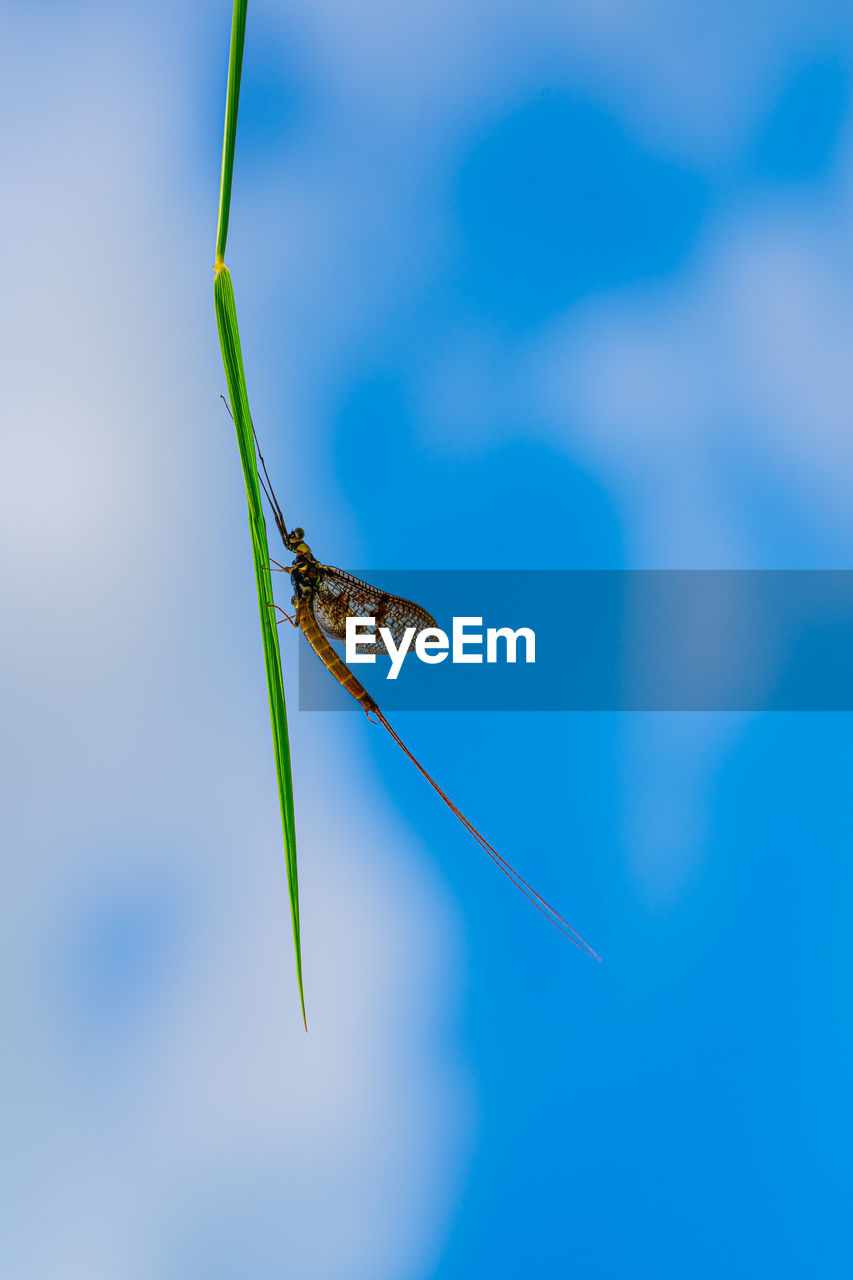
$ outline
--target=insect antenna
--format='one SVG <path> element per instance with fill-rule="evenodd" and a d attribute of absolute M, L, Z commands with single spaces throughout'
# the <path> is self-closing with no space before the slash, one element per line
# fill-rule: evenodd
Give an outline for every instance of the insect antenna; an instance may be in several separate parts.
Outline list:
<path fill-rule="evenodd" d="M 508 879 L 541 914 L 579 949 L 598 962 L 601 958 L 590 945 L 547 900 L 542 897 L 494 848 L 453 802 L 408 748 L 378 708 L 372 711 L 394 740 L 443 800 L 462 824 Z"/>
<path fill-rule="evenodd" d="M 257 472 L 260 483 L 271 509 L 276 524 L 283 541 L 287 544 L 288 532 L 281 508 L 276 497 L 260 446 L 256 431 L 252 422 L 252 431 L 258 456 L 263 473 Z M 224 394 L 221 398 L 233 422 L 233 415 Z"/>
<path fill-rule="evenodd" d="M 263 477 L 258 471 L 258 477 L 271 508 L 277 526 L 283 541 L 287 546 L 288 532 L 282 510 L 276 496 L 260 447 L 259 441 L 253 423 L 252 429 L 259 460 L 263 471 Z"/>

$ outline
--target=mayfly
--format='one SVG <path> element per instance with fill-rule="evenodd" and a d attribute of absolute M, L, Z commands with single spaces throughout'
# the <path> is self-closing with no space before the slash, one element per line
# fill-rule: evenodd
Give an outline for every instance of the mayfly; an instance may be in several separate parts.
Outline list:
<path fill-rule="evenodd" d="M 293 564 L 287 567 L 271 562 L 278 570 L 290 573 L 295 613 L 284 617 L 301 630 L 324 666 L 365 711 L 369 719 L 381 724 L 470 834 L 517 889 L 562 933 L 584 952 L 598 961 L 598 955 L 573 927 L 503 858 L 459 809 L 411 752 L 387 720 L 377 703 L 330 644 L 329 639 L 345 640 L 346 617 L 374 618 L 376 630 L 386 626 L 398 647 L 408 627 L 418 631 L 436 627 L 436 621 L 421 607 L 403 598 L 380 590 L 342 570 L 320 563 L 304 540 L 304 530 L 298 527 L 288 530 L 259 447 L 258 454 L 263 472 L 258 474 L 285 547 L 296 556 Z"/>

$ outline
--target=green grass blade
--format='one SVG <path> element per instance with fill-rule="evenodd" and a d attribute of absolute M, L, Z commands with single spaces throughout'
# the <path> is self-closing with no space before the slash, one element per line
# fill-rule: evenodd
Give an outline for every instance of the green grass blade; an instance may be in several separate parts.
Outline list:
<path fill-rule="evenodd" d="M 234 0 L 221 181 L 214 287 L 215 313 L 227 385 L 245 483 L 267 683 L 294 942 L 298 988 L 303 1021 L 307 1031 L 302 968 L 295 825 L 289 740 L 276 618 L 273 608 L 267 535 L 257 470 L 255 447 L 232 282 L 223 260 L 227 238 L 247 0 Z"/>
<path fill-rule="evenodd" d="M 216 248 L 216 261 L 219 265 L 224 259 L 228 230 L 241 76 L 247 11 L 247 0 L 234 0 L 226 104 Z"/>
<path fill-rule="evenodd" d="M 224 266 L 215 276 L 214 287 L 215 310 L 230 403 L 234 419 L 245 484 L 265 662 L 283 834 L 300 1000 L 304 1022 L 305 1014 L 301 951 L 294 811 L 289 740 L 275 611 L 271 608 L 272 596 L 266 527 L 257 472 L 254 440 L 237 322 L 236 307 L 230 274 Z"/>

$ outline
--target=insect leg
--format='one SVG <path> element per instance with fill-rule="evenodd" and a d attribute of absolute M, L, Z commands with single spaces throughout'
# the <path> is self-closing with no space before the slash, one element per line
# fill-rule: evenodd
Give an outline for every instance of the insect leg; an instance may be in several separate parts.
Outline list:
<path fill-rule="evenodd" d="M 277 625 L 280 625 L 285 620 L 290 622 L 295 628 L 299 625 L 295 615 L 291 615 L 287 614 L 283 607 L 274 602 L 269 602 L 268 607 L 276 609 L 282 613 L 283 617 L 277 620 Z"/>

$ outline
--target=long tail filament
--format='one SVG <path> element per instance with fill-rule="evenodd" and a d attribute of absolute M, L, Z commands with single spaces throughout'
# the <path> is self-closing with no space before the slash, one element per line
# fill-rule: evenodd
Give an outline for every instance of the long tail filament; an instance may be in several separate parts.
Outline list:
<path fill-rule="evenodd" d="M 583 952 L 599 962 L 601 958 L 586 941 L 551 904 L 546 901 L 494 848 L 458 808 L 411 752 L 379 709 L 375 708 L 373 713 L 398 745 L 482 848 L 510 881 L 547 920 Z"/>

